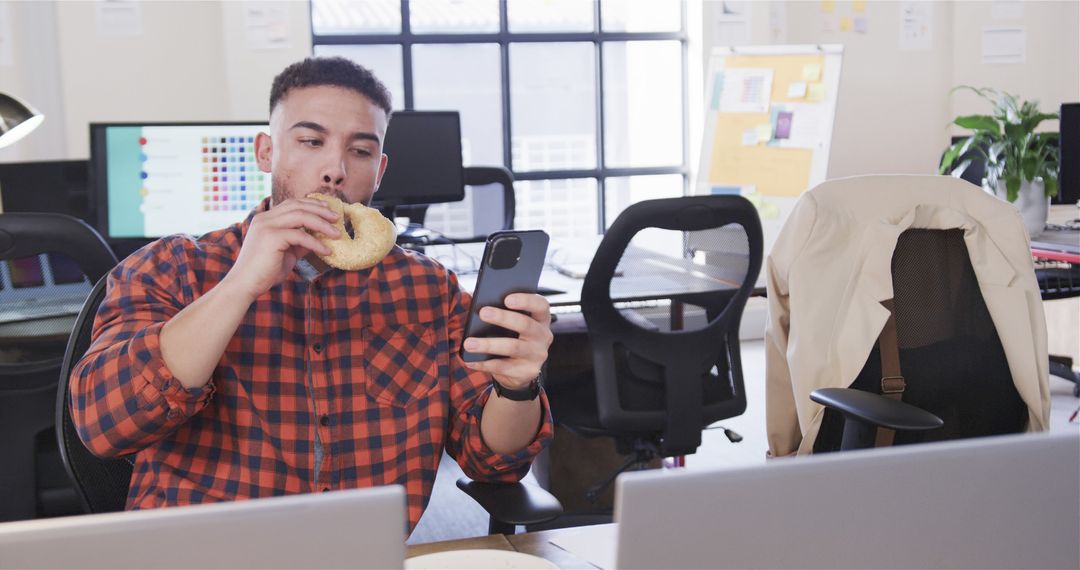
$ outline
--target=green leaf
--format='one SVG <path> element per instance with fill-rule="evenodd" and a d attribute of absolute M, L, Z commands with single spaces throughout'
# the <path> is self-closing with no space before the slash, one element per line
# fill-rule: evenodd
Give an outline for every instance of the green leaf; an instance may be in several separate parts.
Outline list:
<path fill-rule="evenodd" d="M 992 117 L 984 115 L 969 115 L 958 117 L 952 122 L 960 127 L 973 130 L 977 132 L 982 131 L 1000 135 L 1001 131 L 998 121 Z"/>
<path fill-rule="evenodd" d="M 1057 195 L 1058 191 L 1058 180 L 1054 177 L 1045 177 L 1043 181 L 1044 183 L 1044 187 L 1045 195 L 1049 197 L 1053 197 Z"/>
<path fill-rule="evenodd" d="M 1018 194 L 1021 183 L 1019 177 L 1011 174 L 1006 177 L 1007 200 L 1010 202 L 1015 202 L 1018 197 Z"/>
<path fill-rule="evenodd" d="M 1036 168 L 1037 162 L 1035 158 L 1031 156 L 1027 156 L 1022 162 L 1022 176 L 1023 180 L 1032 181 L 1036 179 Z"/>

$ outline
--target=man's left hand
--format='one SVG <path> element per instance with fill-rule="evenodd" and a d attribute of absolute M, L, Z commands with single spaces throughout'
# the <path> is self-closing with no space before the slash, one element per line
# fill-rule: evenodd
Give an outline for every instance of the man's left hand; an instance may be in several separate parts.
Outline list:
<path fill-rule="evenodd" d="M 483 307 L 478 314 L 482 321 L 518 333 L 518 338 L 483 337 L 473 337 L 465 340 L 465 349 L 472 352 L 489 354 L 500 357 L 478 362 L 465 362 L 469 368 L 491 374 L 503 387 L 514 390 L 526 388 L 540 374 L 542 366 L 548 357 L 548 349 L 552 342 L 550 305 L 545 298 L 537 294 L 516 293 L 507 296 L 503 302 L 509 310 L 492 307 Z"/>

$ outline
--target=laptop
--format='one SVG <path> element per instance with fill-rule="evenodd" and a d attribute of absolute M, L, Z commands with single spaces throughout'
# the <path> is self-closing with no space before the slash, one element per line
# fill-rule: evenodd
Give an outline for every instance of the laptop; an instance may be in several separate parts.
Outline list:
<path fill-rule="evenodd" d="M 0 523 L 0 568 L 402 568 L 406 530 L 404 489 L 400 486 L 381 487 L 172 508 Z"/>
<path fill-rule="evenodd" d="M 628 473 L 617 480 L 616 507 L 616 568 L 1080 568 L 1080 432 L 1061 435 L 1025 434 L 776 460 L 766 465 L 726 470 Z"/>

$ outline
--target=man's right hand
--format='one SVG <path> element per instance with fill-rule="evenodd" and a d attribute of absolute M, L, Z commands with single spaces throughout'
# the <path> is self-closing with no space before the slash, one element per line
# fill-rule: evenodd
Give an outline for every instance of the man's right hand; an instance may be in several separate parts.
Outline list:
<path fill-rule="evenodd" d="M 222 283 L 227 282 L 253 301 L 275 285 L 285 280 L 300 259 L 312 252 L 319 255 L 329 255 L 332 251 L 311 234 L 316 233 L 331 238 L 339 237 L 340 231 L 332 224 L 338 220 L 338 214 L 334 212 L 322 201 L 304 198 L 286 200 L 268 210 L 257 212 L 252 219 L 236 262 Z"/>

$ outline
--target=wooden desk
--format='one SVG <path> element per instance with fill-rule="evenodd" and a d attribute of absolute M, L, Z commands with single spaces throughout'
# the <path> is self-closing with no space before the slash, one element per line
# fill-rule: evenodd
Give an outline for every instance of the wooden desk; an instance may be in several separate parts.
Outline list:
<path fill-rule="evenodd" d="M 445 551 L 474 549 L 489 549 L 515 551 L 540 557 L 551 562 L 564 569 L 573 569 L 596 570 L 596 566 L 549 542 L 562 534 L 578 532 L 577 527 L 512 535 L 497 535 L 406 546 L 406 558 Z"/>

